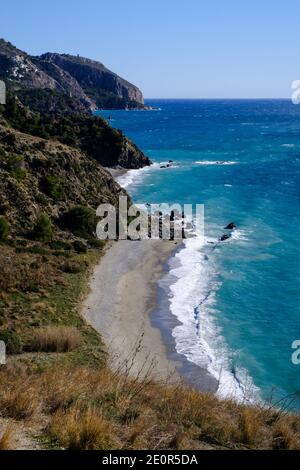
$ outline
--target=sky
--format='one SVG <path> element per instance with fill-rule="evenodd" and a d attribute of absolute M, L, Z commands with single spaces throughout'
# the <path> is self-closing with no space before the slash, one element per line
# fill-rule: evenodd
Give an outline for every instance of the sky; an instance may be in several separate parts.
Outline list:
<path fill-rule="evenodd" d="M 78 54 L 101 61 L 109 68 L 139 87 L 147 98 L 289 98 L 291 94 L 291 82 L 300 78 L 300 0 L 121 0 L 25 0 L 11 0 L 0 4 L 0 36 L 29 53 L 35 55 L 47 52 Z"/>

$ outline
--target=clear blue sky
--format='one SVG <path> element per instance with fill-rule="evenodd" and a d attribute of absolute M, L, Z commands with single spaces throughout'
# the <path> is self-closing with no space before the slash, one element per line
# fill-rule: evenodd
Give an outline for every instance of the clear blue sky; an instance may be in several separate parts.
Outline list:
<path fill-rule="evenodd" d="M 10 0 L 0 4 L 0 35 L 31 54 L 38 54 L 49 51 L 64 52 L 86 56 L 102 61 L 106 66 L 140 87 L 146 97 L 187 98 L 290 97 L 292 80 L 300 79 L 300 2 L 296 0 L 112 0 L 25 0 Z"/>

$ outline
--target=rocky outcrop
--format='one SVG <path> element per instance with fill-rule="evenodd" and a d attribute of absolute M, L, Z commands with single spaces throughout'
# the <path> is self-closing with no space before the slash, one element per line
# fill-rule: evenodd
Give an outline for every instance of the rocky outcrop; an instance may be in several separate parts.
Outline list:
<path fill-rule="evenodd" d="M 124 137 L 122 147 L 116 160 L 105 163 L 103 162 L 104 166 L 113 167 L 120 167 L 130 169 L 136 169 L 151 165 L 150 159 L 128 138 Z"/>

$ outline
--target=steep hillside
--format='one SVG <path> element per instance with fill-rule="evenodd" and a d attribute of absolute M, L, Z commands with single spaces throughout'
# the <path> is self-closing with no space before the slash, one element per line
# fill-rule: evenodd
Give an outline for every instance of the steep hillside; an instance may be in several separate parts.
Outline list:
<path fill-rule="evenodd" d="M 47 139 L 56 140 L 84 151 L 87 155 L 96 160 L 103 166 L 114 167 L 120 166 L 124 168 L 140 168 L 151 164 L 149 158 L 143 154 L 134 143 L 124 136 L 122 132 L 111 127 L 106 121 L 99 117 L 91 116 L 75 113 L 72 115 L 64 116 L 60 114 L 51 115 L 32 112 L 31 110 L 35 108 L 35 101 L 31 95 L 33 102 L 30 110 L 25 107 L 12 95 L 8 93 L 6 106 L 0 107 L 0 112 L 13 127 L 24 132 Z M 38 92 L 47 94 L 47 90 L 42 90 Z M 52 94 L 49 99 L 54 96 Z"/>
<path fill-rule="evenodd" d="M 73 207 L 79 205 L 96 209 L 99 204 L 105 202 L 116 204 L 118 197 L 122 190 L 107 171 L 99 165 L 96 161 L 77 149 L 55 142 L 38 138 L 21 133 L 0 124 L 0 212 L 10 224 L 13 233 L 25 236 L 29 234 L 40 214 L 47 214 L 55 230 L 60 232 L 60 220 L 65 213 Z"/>

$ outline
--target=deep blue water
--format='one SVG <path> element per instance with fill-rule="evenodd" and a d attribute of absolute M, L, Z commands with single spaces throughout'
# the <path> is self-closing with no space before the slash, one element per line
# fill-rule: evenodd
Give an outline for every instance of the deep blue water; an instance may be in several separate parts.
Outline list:
<path fill-rule="evenodd" d="M 167 295 L 170 299 L 171 314 L 175 315 L 181 324 L 173 333 L 177 349 L 191 361 L 208 368 L 220 381 L 220 393 L 253 394 L 264 399 L 274 395 L 274 400 L 300 391 L 300 367 L 291 363 L 291 343 L 300 337 L 300 231 L 299 227 L 300 177 L 300 107 L 283 100 L 153 100 L 146 103 L 161 108 L 157 111 L 103 111 L 100 115 L 112 117 L 111 125 L 124 130 L 155 163 L 172 159 L 176 163 L 169 169 L 155 168 L 139 172 L 131 172 L 123 181 L 135 201 L 144 203 L 172 202 L 205 204 L 205 219 L 206 241 L 215 241 L 223 233 L 225 224 L 234 220 L 238 228 L 232 239 L 212 249 L 213 245 L 207 243 L 203 246 L 188 246 L 171 261 Z M 200 329 L 195 312 L 200 303 Z M 229 163 L 220 165 L 219 160 Z"/>

